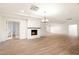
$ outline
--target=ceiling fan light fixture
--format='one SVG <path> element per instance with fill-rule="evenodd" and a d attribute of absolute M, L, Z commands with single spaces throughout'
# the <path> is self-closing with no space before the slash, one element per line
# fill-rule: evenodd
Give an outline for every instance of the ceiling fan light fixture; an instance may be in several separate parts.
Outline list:
<path fill-rule="evenodd" d="M 40 8 L 35 5 L 32 5 L 30 9 L 34 11 L 36 11 Z"/>

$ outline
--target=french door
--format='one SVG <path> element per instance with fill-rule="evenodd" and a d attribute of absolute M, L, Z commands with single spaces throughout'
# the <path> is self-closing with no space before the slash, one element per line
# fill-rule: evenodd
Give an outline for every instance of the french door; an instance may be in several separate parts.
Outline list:
<path fill-rule="evenodd" d="M 19 38 L 19 22 L 15 22 L 9 21 L 8 24 L 8 39 L 17 38 Z"/>

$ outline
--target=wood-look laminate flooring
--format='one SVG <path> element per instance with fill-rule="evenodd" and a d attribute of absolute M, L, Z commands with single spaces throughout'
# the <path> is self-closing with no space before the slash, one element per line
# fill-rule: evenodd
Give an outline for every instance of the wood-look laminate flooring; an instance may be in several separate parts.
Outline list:
<path fill-rule="evenodd" d="M 79 53 L 79 39 L 78 41 L 79 38 L 70 37 L 65 35 L 51 35 L 49 36 L 43 37 L 36 39 L 29 40 L 25 39 L 11 39 L 0 43 L 0 55 L 78 55 Z"/>

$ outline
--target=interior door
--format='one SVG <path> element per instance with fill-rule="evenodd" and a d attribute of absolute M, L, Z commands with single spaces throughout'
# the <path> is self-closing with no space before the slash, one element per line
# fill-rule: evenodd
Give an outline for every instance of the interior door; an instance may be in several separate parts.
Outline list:
<path fill-rule="evenodd" d="M 9 21 L 8 24 L 8 38 L 10 39 L 15 38 L 19 38 L 19 22 L 15 22 Z"/>

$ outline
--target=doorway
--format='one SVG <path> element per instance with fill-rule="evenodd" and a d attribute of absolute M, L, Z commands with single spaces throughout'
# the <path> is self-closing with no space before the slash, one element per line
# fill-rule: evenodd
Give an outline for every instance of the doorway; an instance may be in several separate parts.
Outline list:
<path fill-rule="evenodd" d="M 19 22 L 17 22 L 9 21 L 8 24 L 8 39 L 17 38 L 19 38 Z"/>
<path fill-rule="evenodd" d="M 78 35 L 77 30 L 77 24 L 76 24 L 69 25 L 69 29 L 68 27 L 69 31 L 69 35 L 72 36 L 77 36 Z"/>

